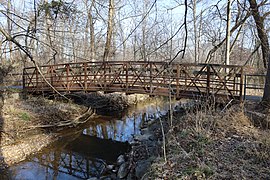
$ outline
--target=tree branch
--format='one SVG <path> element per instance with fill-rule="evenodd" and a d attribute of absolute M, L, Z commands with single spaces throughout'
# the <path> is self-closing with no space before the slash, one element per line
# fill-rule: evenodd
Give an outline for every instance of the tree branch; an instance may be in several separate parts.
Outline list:
<path fill-rule="evenodd" d="M 56 88 L 49 83 L 41 71 L 38 65 L 29 51 L 25 49 L 22 45 L 8 34 L 4 29 L 0 28 L 0 32 L 4 35 L 7 40 L 8 41 L 13 42 L 19 49 L 23 51 L 34 65 L 38 72 L 46 83 L 47 84 L 59 95 L 64 98 L 68 100 L 69 100 L 66 96 L 61 94 Z"/>

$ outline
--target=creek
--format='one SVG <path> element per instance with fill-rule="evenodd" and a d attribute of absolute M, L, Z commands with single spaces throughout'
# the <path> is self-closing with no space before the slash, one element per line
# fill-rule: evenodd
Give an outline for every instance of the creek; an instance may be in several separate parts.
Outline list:
<path fill-rule="evenodd" d="M 24 161 L 8 168 L 8 172 L 10 179 L 41 180 L 53 179 L 62 180 L 85 179 L 92 179 L 104 177 L 112 177 L 111 171 L 106 170 L 116 164 L 117 158 L 121 155 L 127 153 L 130 149 L 130 143 L 135 136 L 141 134 L 140 129 L 146 121 L 153 121 L 167 113 L 169 109 L 168 99 L 164 98 L 152 98 L 154 99 L 139 103 L 135 106 L 128 108 L 126 112 L 121 117 L 101 116 L 96 116 L 89 120 L 90 121 L 78 129 L 70 129 L 62 133 L 61 134 L 59 140 L 41 151 L 29 157 Z M 173 109 L 179 103 L 175 101 L 172 104 Z"/>

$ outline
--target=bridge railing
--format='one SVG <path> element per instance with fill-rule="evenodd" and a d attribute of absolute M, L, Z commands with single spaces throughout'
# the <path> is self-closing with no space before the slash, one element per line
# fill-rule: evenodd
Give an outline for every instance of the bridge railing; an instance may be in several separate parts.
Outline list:
<path fill-rule="evenodd" d="M 34 67 L 25 68 L 23 78 L 24 89 L 28 92 L 33 92 L 37 93 L 44 92 L 52 92 L 51 87 L 43 79 L 41 72 L 48 82 L 61 92 L 83 91 L 87 92 L 92 91 L 120 92 L 133 93 L 140 93 L 152 95 L 159 95 L 168 96 L 170 93 L 177 98 L 192 96 L 201 96 L 210 95 L 227 96 L 234 98 L 242 99 L 243 89 L 243 70 L 242 66 L 210 64 L 184 64 L 176 63 L 168 64 L 165 62 L 142 62 L 111 61 L 107 62 L 87 62 L 64 64 L 51 65 L 41 66 L 39 71 Z"/>
<path fill-rule="evenodd" d="M 262 97 L 264 92 L 265 80 L 266 80 L 265 77 L 267 75 L 263 74 L 245 74 L 244 79 L 244 99 L 246 99 L 248 97 L 253 96 Z"/>
<path fill-rule="evenodd" d="M 4 78 L 3 85 L 7 88 L 17 88 L 21 89 L 22 88 L 23 80 L 22 81 L 23 74 L 21 73 L 11 72 L 5 77 Z"/>

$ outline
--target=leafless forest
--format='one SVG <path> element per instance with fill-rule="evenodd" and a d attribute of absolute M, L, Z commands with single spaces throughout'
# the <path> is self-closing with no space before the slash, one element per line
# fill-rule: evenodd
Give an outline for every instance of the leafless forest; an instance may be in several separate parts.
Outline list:
<path fill-rule="evenodd" d="M 155 61 L 229 64 L 246 65 L 250 73 L 266 73 L 267 69 L 269 56 L 270 2 L 266 0 L 216 0 L 212 1 L 206 0 L 129 0 L 123 1 L 115 0 L 15 0 L 1 0 L 0 5 L 1 22 L 0 26 L 1 58 L 1 64 L 11 64 L 17 71 L 21 71 L 22 67 L 35 65 L 54 64 L 85 61 Z M 270 92 L 270 88 L 268 84 L 270 75 L 268 75 L 265 92 Z M 269 93 L 265 93 L 264 100 L 270 99 Z"/>

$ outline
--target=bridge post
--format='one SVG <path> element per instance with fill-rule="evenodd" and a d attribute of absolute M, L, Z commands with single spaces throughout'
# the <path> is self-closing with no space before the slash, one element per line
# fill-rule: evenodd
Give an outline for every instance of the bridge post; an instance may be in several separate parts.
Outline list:
<path fill-rule="evenodd" d="M 243 92 L 244 78 L 243 71 L 243 67 L 241 67 L 240 74 L 240 93 L 239 91 L 240 95 L 239 93 L 240 97 L 240 100 L 242 103 L 243 99 Z"/>
<path fill-rule="evenodd" d="M 69 79 L 70 69 L 70 65 L 68 64 L 66 64 L 66 75 L 67 87 L 67 91 L 70 92 L 70 84 Z"/>
<path fill-rule="evenodd" d="M 38 89 L 38 80 L 39 82 L 38 73 L 38 69 L 36 67 L 35 69 L 36 75 L 35 73 L 36 77 L 36 86 Z"/>
<path fill-rule="evenodd" d="M 104 63 L 103 61 L 103 67 L 104 65 L 103 70 L 103 78 L 104 76 L 103 81 L 103 91 L 106 92 L 107 88 L 106 74 L 106 62 L 107 64 L 106 60 Z M 111 74 L 111 72 L 109 68 L 109 74 Z M 111 68 L 109 66 L 107 67 Z"/>
<path fill-rule="evenodd" d="M 210 79 L 211 71 L 210 73 L 211 68 L 210 70 L 210 66 L 211 65 L 207 64 L 207 96 L 211 95 L 210 94 Z"/>
<path fill-rule="evenodd" d="M 125 62 L 125 69 L 126 73 L 125 74 L 126 88 L 126 93 L 128 93 L 128 85 L 129 87 L 128 83 L 129 85 L 128 81 L 128 77 L 129 73 L 128 75 L 129 62 Z"/>
<path fill-rule="evenodd" d="M 185 87 L 187 87 L 187 74 L 188 70 L 187 72 L 187 66 L 185 64 Z"/>
<path fill-rule="evenodd" d="M 87 89 L 87 63 L 83 63 L 84 69 L 84 90 L 86 93 Z"/>
<path fill-rule="evenodd" d="M 50 82 L 53 87 L 53 65 L 50 65 L 49 70 L 50 68 L 50 81 L 52 82 Z"/>
<path fill-rule="evenodd" d="M 177 63 L 177 67 L 176 82 L 176 98 L 179 98 L 180 96 L 180 87 L 178 86 L 180 86 L 179 82 L 180 76 L 180 65 L 181 64 Z"/>
<path fill-rule="evenodd" d="M 152 77 L 153 79 L 152 74 L 152 67 L 153 63 L 152 62 L 148 62 L 150 63 L 150 94 L 148 95 L 152 95 L 153 91 L 153 80 Z"/>
<path fill-rule="evenodd" d="M 25 87 L 26 81 L 26 71 L 24 67 L 23 70 L 23 74 L 22 79 L 23 83 L 22 81 L 23 91 L 23 97 L 24 97 L 26 93 L 25 89 L 26 85 Z"/>

